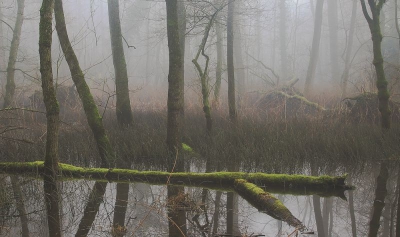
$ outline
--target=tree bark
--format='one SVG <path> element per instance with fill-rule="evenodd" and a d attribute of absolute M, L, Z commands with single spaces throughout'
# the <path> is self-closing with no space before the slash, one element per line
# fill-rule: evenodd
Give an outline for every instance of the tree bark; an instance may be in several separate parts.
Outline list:
<path fill-rule="evenodd" d="M 70 42 L 65 23 L 64 10 L 63 12 L 62 0 L 55 0 L 55 5 L 54 9 L 55 15 L 56 29 L 63 53 L 70 69 L 71 75 L 82 103 L 88 123 L 91 129 L 95 139 L 101 160 L 101 167 L 110 167 L 114 165 L 115 155 L 114 151 L 107 136 L 103 125 L 102 118 L 99 113 L 98 109 L 88 86 L 85 80 L 84 75 L 80 66 L 77 58 Z"/>
<path fill-rule="evenodd" d="M 286 24 L 287 20 L 286 2 L 285 0 L 281 0 L 279 4 L 280 17 L 279 18 L 280 46 L 281 66 L 281 72 L 280 77 L 284 80 L 288 79 L 287 78 L 287 44 L 286 39 L 287 33 L 286 35 L 287 28 Z M 279 85 L 279 79 L 276 84 Z"/>
<path fill-rule="evenodd" d="M 228 0 L 228 6 L 227 29 L 227 60 L 228 82 L 228 99 L 229 111 L 229 115 L 231 122 L 235 123 L 237 118 L 235 91 L 235 82 L 234 63 L 233 59 L 234 53 L 234 33 L 233 28 L 234 20 L 234 16 L 235 0 Z"/>
<path fill-rule="evenodd" d="M 167 20 L 167 32 L 169 55 L 168 94 L 168 100 L 167 104 L 168 110 L 167 133 L 168 161 L 167 167 L 170 172 L 178 171 L 183 172 L 184 170 L 184 162 L 182 152 L 182 137 L 184 125 L 184 37 L 184 25 L 182 17 L 179 17 L 178 9 L 183 10 L 184 6 L 176 0 L 166 0 Z M 187 232 L 186 229 L 186 215 L 184 210 L 168 210 L 169 224 L 169 236 L 185 236 Z M 178 198 L 180 195 L 184 195 L 184 187 L 168 187 L 168 199 Z"/>
<path fill-rule="evenodd" d="M 215 25 L 217 42 L 216 40 L 217 56 L 216 77 L 215 87 L 214 88 L 214 92 L 213 107 L 218 107 L 220 98 L 220 91 L 222 79 L 222 75 L 223 47 L 222 27 L 220 23 L 216 21 Z"/>
<path fill-rule="evenodd" d="M 342 94 L 341 98 L 346 98 L 347 94 L 347 86 L 349 78 L 349 74 L 352 62 L 351 61 L 355 31 L 355 27 L 357 12 L 357 1 L 359 0 L 353 0 L 352 11 L 352 12 L 349 31 L 348 36 L 346 53 L 345 58 L 345 67 L 342 76 Z"/>
<path fill-rule="evenodd" d="M 177 0 L 166 0 L 167 12 L 167 31 L 168 37 L 169 59 L 169 68 L 168 81 L 169 85 L 168 90 L 168 113 L 167 136 L 167 144 L 169 152 L 168 169 L 170 171 L 174 168 L 174 164 L 176 161 L 175 171 L 183 171 L 184 167 L 183 156 L 180 156 L 182 144 L 183 121 L 184 103 L 184 79 L 182 71 L 183 71 L 182 48 L 178 21 Z"/>
<path fill-rule="evenodd" d="M 339 53 L 338 44 L 338 1 L 331 1 L 327 0 L 328 9 L 328 13 L 329 35 L 330 56 L 331 66 L 331 77 L 332 85 L 337 87 L 340 83 L 339 78 L 339 58 L 338 51 Z"/>
<path fill-rule="evenodd" d="M 116 94 L 116 112 L 118 124 L 123 127 L 131 125 L 133 122 L 132 113 L 129 94 L 128 75 L 123 46 L 122 38 L 121 25 L 119 15 L 119 1 L 115 0 L 108 0 L 108 10 L 110 31 L 111 45 L 113 60 L 115 74 Z"/>
<path fill-rule="evenodd" d="M 13 37 L 11 43 L 10 51 L 7 69 L 7 76 L 6 93 L 4 99 L 4 103 L 3 107 L 5 108 L 10 107 L 14 97 L 16 85 L 15 84 L 15 67 L 20 41 L 21 32 L 24 16 L 25 0 L 18 0 L 17 2 L 18 6 L 16 22 L 13 31 Z"/>
<path fill-rule="evenodd" d="M 52 16 L 54 5 L 54 0 L 43 0 L 40 12 L 39 39 L 40 69 L 42 82 L 43 98 L 46 109 L 47 125 L 47 133 L 46 148 L 44 166 L 44 173 L 43 177 L 44 181 L 44 189 L 47 214 L 48 227 L 50 236 L 61 237 L 61 225 L 59 203 L 59 196 L 57 183 L 58 169 L 58 144 L 59 122 L 59 108 L 56 96 L 53 79 L 52 68 L 51 48 L 52 42 Z"/>
<path fill-rule="evenodd" d="M 389 103 L 390 94 L 387 87 L 388 84 L 385 75 L 383 64 L 383 59 L 381 47 L 382 38 L 380 20 L 380 13 L 384 3 L 385 3 L 385 0 L 379 0 L 376 4 L 373 0 L 368 0 L 369 5 L 372 16 L 370 16 L 368 12 L 366 7 L 365 0 L 361 0 L 361 4 L 364 15 L 368 23 L 370 30 L 372 38 L 373 44 L 373 52 L 374 58 L 373 63 L 375 67 L 377 79 L 376 83 L 378 91 L 379 106 L 379 110 L 381 114 L 381 125 L 383 129 L 390 129 L 391 125 L 391 119 L 390 117 L 391 113 Z"/>
<path fill-rule="evenodd" d="M 319 56 L 319 52 L 321 37 L 322 26 L 323 14 L 323 8 L 324 0 L 317 0 L 315 13 L 314 30 L 310 59 L 308 67 L 307 73 L 304 90 L 304 95 L 309 96 L 312 91 L 312 87 L 315 79 L 315 75 Z"/>

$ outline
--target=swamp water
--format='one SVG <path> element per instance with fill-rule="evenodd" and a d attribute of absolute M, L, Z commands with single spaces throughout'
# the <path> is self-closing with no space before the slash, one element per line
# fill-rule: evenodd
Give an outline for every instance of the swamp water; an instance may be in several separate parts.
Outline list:
<path fill-rule="evenodd" d="M 324 236 L 352 236 L 352 227 L 356 228 L 357 236 L 367 236 L 369 219 L 374 196 L 376 178 L 369 171 L 352 179 L 357 190 L 345 192 L 347 200 L 336 197 L 325 198 L 316 196 L 302 196 L 275 194 L 292 213 L 296 217 L 314 234 L 306 234 L 296 233 L 294 228 L 265 214 L 260 212 L 239 196 L 234 199 L 233 211 L 234 227 L 238 236 L 318 236 L 314 206 L 315 200 L 321 204 L 322 220 L 329 235 Z M 126 236 L 168 236 L 168 216 L 167 187 L 140 183 L 130 183 L 129 197 L 125 221 L 126 225 Z M 177 204 L 186 211 L 188 236 L 226 236 L 227 216 L 227 192 L 212 190 L 207 190 L 207 198 L 204 203 L 206 212 L 201 209 L 203 188 L 185 187 L 185 203 Z M 61 181 L 62 230 L 65 237 L 74 236 L 78 229 L 92 188 L 95 182 L 86 180 Z M 48 236 L 46 213 L 44 201 L 43 182 L 36 179 L 19 177 L 19 181 L 28 219 L 28 225 L 31 236 Z M 9 177 L 2 175 L 2 183 L 0 205 L 0 236 L 21 236 L 21 225 L 19 215 L 16 209 L 15 201 Z M 109 183 L 95 219 L 90 229 L 88 236 L 111 236 L 116 192 L 116 183 Z M 384 228 L 383 232 L 388 233 L 394 224 L 389 222 L 394 219 L 393 211 L 390 207 L 395 201 L 395 191 L 389 189 L 387 200 L 389 207 L 384 211 L 381 228 Z M 352 222 L 349 205 L 349 193 L 354 196 L 354 208 L 355 222 Z M 218 221 L 215 234 L 211 234 L 216 217 Z M 208 228 L 203 226 L 209 222 Z"/>

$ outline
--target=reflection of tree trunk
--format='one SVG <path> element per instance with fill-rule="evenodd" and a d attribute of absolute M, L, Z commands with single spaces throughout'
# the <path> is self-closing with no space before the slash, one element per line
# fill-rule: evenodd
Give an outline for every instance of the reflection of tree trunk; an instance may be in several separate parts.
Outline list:
<path fill-rule="evenodd" d="M 42 83 L 43 98 L 46 109 L 47 125 L 46 151 L 45 156 L 43 181 L 44 183 L 45 202 L 46 206 L 49 235 L 53 237 L 62 237 L 59 204 L 59 196 L 57 183 L 58 167 L 58 146 L 59 124 L 59 108 L 56 96 L 53 79 L 51 51 L 52 39 L 52 16 L 54 4 L 54 0 L 43 0 L 40 13 L 40 18 L 39 31 L 40 35 L 39 40 L 40 68 Z"/>
<path fill-rule="evenodd" d="M 324 198 L 323 207 L 323 223 L 325 236 L 330 236 L 329 234 L 330 224 L 329 226 L 330 220 L 330 218 L 333 206 L 333 199 L 331 198 Z"/>
<path fill-rule="evenodd" d="M 95 182 L 95 183 L 92 189 L 81 220 L 76 235 L 75 233 L 75 237 L 86 237 L 88 234 L 92 226 L 99 209 L 100 204 L 103 202 L 103 198 L 106 190 L 107 184 L 107 182 Z"/>
<path fill-rule="evenodd" d="M 227 29 L 227 60 L 228 82 L 228 96 L 229 114 L 230 120 L 235 123 L 237 117 L 235 91 L 235 82 L 234 63 L 233 59 L 234 55 L 234 33 L 233 29 L 234 19 L 234 13 L 235 1 L 233 0 L 229 0 L 228 2 L 228 6 Z"/>
<path fill-rule="evenodd" d="M 176 203 L 172 203 L 177 205 L 170 205 L 168 210 L 169 236 L 180 237 L 184 237 L 187 235 L 186 218 L 186 213 L 183 207 L 182 206 L 183 204 L 178 202 Z M 170 186 L 168 186 L 168 199 L 171 204 L 171 200 L 179 200 L 184 198 L 184 187 Z"/>
<path fill-rule="evenodd" d="M 238 194 L 233 192 L 228 192 L 227 195 L 227 233 L 228 235 L 237 236 L 241 236 L 240 229 L 239 231 L 238 214 Z"/>
<path fill-rule="evenodd" d="M 354 201 L 354 192 L 353 190 L 349 190 L 349 209 L 351 222 L 352 232 L 352 237 L 357 237 L 356 219 L 355 218 Z M 350 175 L 349 180 L 349 184 L 352 185 L 352 180 Z"/>
<path fill-rule="evenodd" d="M 311 53 L 307 73 L 304 90 L 305 95 L 309 95 L 310 94 L 312 90 L 312 86 L 314 82 L 317 65 L 319 54 L 320 43 L 322 27 L 323 12 L 323 8 L 324 0 L 317 0 L 316 8 L 315 13 L 314 33 L 313 37 Z"/>
<path fill-rule="evenodd" d="M 391 203 L 389 199 L 387 198 L 386 197 L 385 205 L 382 215 L 383 219 L 382 234 L 381 236 L 389 236 L 390 228 L 390 209 Z"/>
<path fill-rule="evenodd" d="M 400 236 L 400 165 L 398 168 L 398 174 L 397 172 L 398 177 L 397 182 L 397 210 L 396 227 L 396 236 Z"/>
<path fill-rule="evenodd" d="M 219 225 L 219 219 L 220 205 L 222 193 L 221 191 L 217 191 L 216 194 L 215 201 L 215 205 L 213 219 L 213 226 L 212 233 L 213 237 L 218 231 Z"/>
<path fill-rule="evenodd" d="M 323 218 L 321 212 L 321 210 L 320 197 L 316 195 L 313 195 L 313 202 L 315 218 L 317 227 L 318 235 L 320 237 L 325 237 L 325 234 L 323 222 Z"/>
<path fill-rule="evenodd" d="M 22 231 L 21 236 L 24 237 L 28 237 L 29 235 L 28 220 L 26 211 L 23 198 L 23 194 L 20 186 L 18 177 L 11 175 L 13 176 L 10 176 L 12 187 L 13 193 L 16 203 L 16 208 L 19 214 L 21 223 Z"/>
<path fill-rule="evenodd" d="M 350 58 L 352 54 L 353 44 L 355 32 L 355 27 L 357 11 L 358 0 L 353 0 L 352 11 L 351 19 L 350 23 L 350 27 L 348 35 L 347 45 L 345 59 L 345 67 L 342 76 L 342 89 L 342 98 L 345 98 L 347 93 L 347 86 L 349 78 L 349 74 L 351 66 L 351 58 Z"/>
<path fill-rule="evenodd" d="M 13 31 L 13 37 L 11 43 L 10 51 L 7 69 L 7 76 L 6 93 L 4 99 L 4 108 L 10 107 L 14 97 L 16 85 L 15 87 L 15 66 L 17 58 L 18 50 L 20 42 L 21 31 L 24 17 L 25 0 L 18 0 L 17 2 L 18 6 L 16 22 Z"/>
<path fill-rule="evenodd" d="M 374 200 L 372 214 L 369 226 L 368 236 L 373 237 L 377 236 L 380 225 L 380 219 L 382 212 L 383 209 L 385 205 L 385 199 L 387 194 L 386 183 L 387 185 L 388 175 L 388 170 L 386 165 L 387 164 L 383 162 L 381 165 L 379 175 L 378 174 L 375 192 L 375 198 Z"/>
<path fill-rule="evenodd" d="M 114 210 L 113 225 L 113 236 L 117 237 L 121 237 L 125 235 L 126 228 L 125 227 L 125 220 L 126 214 L 129 195 L 129 183 L 117 183 L 116 188 L 116 198 Z"/>
<path fill-rule="evenodd" d="M 121 27 L 119 12 L 119 1 L 112 0 L 108 0 L 108 11 L 109 19 L 111 44 L 113 60 L 115 74 L 116 96 L 116 112 L 118 124 L 121 126 L 126 126 L 131 125 L 133 121 L 129 95 L 128 75 L 127 70 L 124 51 L 123 47 Z"/>

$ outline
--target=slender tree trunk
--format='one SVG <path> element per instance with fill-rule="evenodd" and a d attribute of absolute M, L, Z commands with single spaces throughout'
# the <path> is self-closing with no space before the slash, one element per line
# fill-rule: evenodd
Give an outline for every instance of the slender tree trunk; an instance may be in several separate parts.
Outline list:
<path fill-rule="evenodd" d="M 1 22 L 0 27 L 0 70 L 5 71 L 6 69 L 5 62 L 4 43 L 4 38 L 3 23 Z M 1 82 L 0 80 L 1 86 L 1 91 L 4 95 L 5 91 L 5 86 L 7 82 L 6 77 L 4 81 L 3 76 L 1 76 Z M 1 1 L 0 3 L 0 21 L 4 21 L 3 12 L 3 5 Z"/>
<path fill-rule="evenodd" d="M 318 233 L 318 237 L 325 237 L 325 233 L 324 228 L 323 219 L 321 210 L 320 197 L 316 195 L 313 195 L 313 201 L 314 211 L 317 228 Z"/>
<path fill-rule="evenodd" d="M 228 82 L 228 99 L 229 111 L 229 115 L 231 122 L 236 122 L 237 114 L 236 108 L 235 87 L 235 82 L 234 63 L 233 59 L 234 53 L 234 33 L 233 28 L 234 20 L 234 16 L 235 0 L 228 0 L 228 6 L 227 29 L 227 60 Z"/>
<path fill-rule="evenodd" d="M 115 156 L 114 151 L 110 143 L 105 131 L 102 120 L 95 102 L 88 86 L 85 80 L 84 75 L 81 69 L 77 58 L 70 42 L 65 23 L 64 13 L 62 4 L 62 0 L 55 0 L 55 9 L 54 7 L 55 15 L 56 29 L 63 53 L 70 69 L 71 75 L 82 103 L 88 123 L 92 131 L 98 148 L 102 167 L 109 167 L 114 165 Z"/>
<path fill-rule="evenodd" d="M 201 83 L 201 87 L 203 104 L 203 109 L 206 120 L 206 131 L 210 136 L 212 129 L 212 124 L 211 107 L 209 101 L 209 96 L 210 92 L 209 83 L 208 71 L 209 65 L 209 56 L 205 52 L 205 48 L 211 28 L 218 13 L 222 8 L 218 9 L 217 8 L 215 12 L 211 17 L 205 29 L 203 37 L 198 49 L 197 53 L 195 57 L 192 61 L 194 64 L 199 74 Z M 200 54 L 206 59 L 205 65 L 203 70 L 198 62 L 198 61 Z"/>
<path fill-rule="evenodd" d="M 235 74 L 235 78 L 238 90 L 238 97 L 237 106 L 240 110 L 241 109 L 243 104 L 244 103 L 243 98 L 245 95 L 246 82 L 245 69 L 243 61 L 242 48 L 242 39 L 240 25 L 239 15 L 236 15 L 234 21 L 235 22 L 234 27 L 234 52 Z"/>
<path fill-rule="evenodd" d="M 398 177 L 397 182 L 397 209 L 396 226 L 396 237 L 400 236 L 400 164 L 398 168 L 398 174 L 397 172 Z"/>
<path fill-rule="evenodd" d="M 177 171 L 184 172 L 184 161 L 181 153 L 182 145 L 182 137 L 184 124 L 184 50 L 184 36 L 182 19 L 179 18 L 178 8 L 182 10 L 182 5 L 176 0 L 166 0 L 167 18 L 167 33 L 169 53 L 168 96 L 168 100 L 167 104 L 168 110 L 167 135 L 167 145 L 169 151 L 167 168 L 170 172 Z M 186 236 L 186 218 L 185 211 L 181 209 L 177 210 L 172 209 L 168 211 L 169 223 L 169 236 Z M 184 188 L 178 187 L 168 186 L 168 199 L 171 200 L 184 194 Z"/>
<path fill-rule="evenodd" d="M 108 10 L 110 30 L 111 45 L 113 60 L 115 74 L 116 94 L 116 112 L 118 124 L 123 127 L 131 125 L 133 121 L 129 94 L 128 75 L 123 46 L 122 38 L 121 25 L 119 15 L 119 1 L 115 0 L 108 0 Z"/>
<path fill-rule="evenodd" d="M 4 108 L 10 107 L 14 97 L 16 85 L 15 84 L 15 67 L 20 41 L 21 32 L 24 16 L 25 0 L 18 0 L 17 2 L 18 6 L 16 22 L 13 31 L 13 37 L 11 43 L 10 51 L 7 69 L 7 76 L 6 93 L 4 99 Z"/>
<path fill-rule="evenodd" d="M 53 237 L 61 237 L 61 225 L 59 203 L 59 196 L 57 183 L 58 167 L 58 144 L 59 122 L 59 108 L 56 96 L 53 79 L 51 50 L 52 40 L 52 16 L 54 5 L 54 0 L 43 0 L 40 12 L 39 39 L 40 69 L 42 82 L 43 98 L 46 109 L 47 125 L 47 131 L 46 150 L 44 166 L 44 189 L 49 235 Z"/>
<path fill-rule="evenodd" d="M 62 0 L 55 0 L 55 4 L 54 9 L 55 15 L 56 29 L 62 50 L 65 56 L 65 58 L 69 66 L 72 78 L 77 89 L 78 94 L 82 102 L 86 117 L 95 139 L 101 160 L 101 167 L 106 168 L 114 165 L 115 154 L 113 149 L 106 134 L 101 117 L 89 88 L 85 80 L 84 75 L 81 69 L 77 58 L 70 42 L 66 28 Z M 92 191 L 88 202 L 86 205 L 84 213 L 78 230 L 75 236 L 86 236 L 89 231 L 101 203 L 106 189 L 107 183 L 101 182 L 96 182 Z"/>
<path fill-rule="evenodd" d="M 345 58 L 345 67 L 342 76 L 342 98 L 345 98 L 347 95 L 347 86 L 349 78 L 349 74 L 351 66 L 351 58 L 352 54 L 353 46 L 355 31 L 355 27 L 357 12 L 357 4 L 358 0 L 353 0 L 352 11 L 352 12 L 349 31 L 348 36 L 346 53 Z"/>
<path fill-rule="evenodd" d="M 16 84 L 15 86 L 15 67 L 20 41 L 21 32 L 24 16 L 25 0 L 18 0 L 17 2 L 18 6 L 17 15 L 13 33 L 13 37 L 11 42 L 9 58 L 7 69 L 6 84 L 6 88 L 4 101 L 3 108 L 11 107 L 14 100 Z M 13 193 L 16 201 L 16 205 L 20 218 L 22 229 L 21 233 L 23 237 L 29 236 L 28 221 L 26 214 L 26 210 L 25 205 L 23 201 L 21 188 L 18 183 L 18 178 L 14 176 L 10 176 Z M 0 23 L 0 52 L 0 62 L 1 70 L 4 70 L 5 65 L 4 64 L 3 37 L 3 29 L 2 27 L 3 23 Z M 2 9 L 0 9 L 0 19 L 3 20 Z"/>
<path fill-rule="evenodd" d="M 133 124 L 133 120 L 129 94 L 128 75 L 123 46 L 119 9 L 119 0 L 108 0 L 108 9 L 110 32 L 111 44 L 115 74 L 116 94 L 116 111 L 117 121 L 120 128 L 124 128 Z M 129 190 L 129 184 L 123 183 L 118 183 L 116 189 L 116 198 L 113 222 L 113 236 L 123 236 L 125 232 L 125 218 L 126 214 Z M 118 159 L 116 164 L 118 168 L 125 168 L 126 162 Z"/>
<path fill-rule="evenodd" d="M 214 94 L 213 107 L 218 107 L 220 98 L 220 91 L 222 79 L 222 70 L 223 46 L 222 27 L 220 23 L 216 21 L 215 25 L 216 29 L 216 34 L 217 42 L 216 40 L 217 56 L 216 79 L 214 90 Z"/>
<path fill-rule="evenodd" d="M 308 67 L 307 73 L 304 90 L 304 95 L 309 96 L 312 91 L 312 87 L 314 82 L 318 59 L 319 55 L 319 51 L 321 38 L 322 25 L 323 13 L 323 8 L 324 0 L 317 0 L 315 13 L 314 30 L 312 46 L 309 64 Z"/>
<path fill-rule="evenodd" d="M 373 44 L 373 52 L 374 58 L 373 63 L 375 67 L 377 78 L 376 84 L 378 91 L 379 106 L 379 110 L 381 114 L 381 125 L 383 129 L 389 129 L 391 126 L 391 119 L 390 117 L 391 113 L 389 103 L 390 94 L 387 88 L 388 83 L 386 79 L 383 64 L 383 59 L 381 47 L 382 38 L 380 20 L 380 15 L 382 7 L 386 0 L 380 0 L 376 3 L 370 0 L 368 1 L 372 17 L 369 14 L 366 7 L 365 1 L 361 0 L 362 7 L 363 13 L 368 23 L 370 30 L 372 38 Z"/>
<path fill-rule="evenodd" d="M 287 59 L 287 42 L 286 38 L 287 24 L 287 17 L 286 2 L 285 0 L 281 0 L 279 4 L 280 14 L 279 20 L 280 41 L 280 46 L 281 66 L 281 72 L 280 76 L 283 80 L 287 80 L 287 64 L 288 66 Z M 279 81 L 278 80 L 277 85 L 279 85 Z"/>
<path fill-rule="evenodd" d="M 330 53 L 332 85 L 336 86 L 340 84 L 339 79 L 339 58 L 338 51 L 339 53 L 338 44 L 338 1 L 331 1 L 327 0 L 328 6 L 328 15 L 329 33 Z"/>

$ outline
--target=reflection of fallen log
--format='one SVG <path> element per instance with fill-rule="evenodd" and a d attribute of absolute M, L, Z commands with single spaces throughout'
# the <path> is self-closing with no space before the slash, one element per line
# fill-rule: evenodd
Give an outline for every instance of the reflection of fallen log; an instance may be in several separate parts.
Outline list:
<path fill-rule="evenodd" d="M 274 218 L 285 222 L 299 230 L 302 231 L 307 228 L 295 217 L 292 214 L 280 200 L 265 191 L 254 184 L 250 183 L 243 179 L 237 179 L 234 183 L 234 189 L 238 194 L 261 212 L 265 213 Z"/>
<path fill-rule="evenodd" d="M 243 179 L 262 187 L 266 190 L 284 194 L 305 195 L 310 195 L 315 194 L 323 196 L 335 196 L 344 197 L 343 191 L 354 188 L 345 184 L 346 176 L 339 176 L 335 177 L 327 176 L 321 176 L 317 177 L 313 176 L 277 174 L 230 172 L 200 173 L 172 173 L 157 171 L 142 171 L 122 169 L 86 168 L 78 167 L 66 164 L 60 164 L 61 179 L 67 180 L 70 179 L 82 179 L 113 182 L 139 182 L 153 184 L 169 184 L 185 186 L 192 186 L 231 191 L 233 190 L 233 186 L 236 179 Z M 0 163 L 0 173 L 29 175 L 35 177 L 43 173 L 43 161 L 35 162 L 12 162 Z"/>

